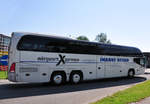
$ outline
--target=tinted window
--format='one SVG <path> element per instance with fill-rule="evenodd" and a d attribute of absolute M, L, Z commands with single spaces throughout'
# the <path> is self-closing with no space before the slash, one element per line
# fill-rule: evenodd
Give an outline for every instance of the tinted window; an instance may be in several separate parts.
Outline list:
<path fill-rule="evenodd" d="M 134 62 L 142 66 L 145 66 L 145 58 L 134 58 Z"/>
<path fill-rule="evenodd" d="M 58 38 L 48 37 L 37 36 L 29 35 L 25 35 L 27 36 L 23 36 L 19 42 L 17 48 L 19 49 L 17 50 L 32 51 L 50 52 L 67 53 L 85 54 L 89 54 L 106 55 L 124 56 L 143 56 L 141 52 L 137 49 L 128 47 L 124 47 L 115 45 L 111 45 L 96 43 L 88 42 L 73 40 L 62 39 Z"/>
<path fill-rule="evenodd" d="M 139 51 L 141 50 L 135 49 L 137 48 L 128 47 L 113 45 L 102 44 L 97 46 L 100 48 L 101 52 L 101 54 L 108 55 L 123 56 L 130 56 L 134 57 L 138 56 L 143 57 L 143 54 Z"/>
<path fill-rule="evenodd" d="M 22 38 L 19 42 L 17 47 L 19 50 L 34 51 L 38 51 L 51 52 L 55 52 L 64 51 L 62 50 L 66 47 L 64 47 L 65 41 L 63 41 L 59 39 L 45 37 L 37 36 L 33 36 L 27 35 L 23 37 Z M 61 44 L 61 48 L 60 46 Z"/>

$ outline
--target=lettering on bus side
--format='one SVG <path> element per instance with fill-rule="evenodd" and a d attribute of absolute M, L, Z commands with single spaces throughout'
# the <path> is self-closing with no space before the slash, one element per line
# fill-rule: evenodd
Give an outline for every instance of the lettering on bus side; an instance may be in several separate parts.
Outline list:
<path fill-rule="evenodd" d="M 56 66 L 60 65 L 61 61 L 64 65 L 65 63 L 65 56 L 62 56 L 60 53 L 59 55 L 59 59 L 60 59 L 56 65 Z"/>
<path fill-rule="evenodd" d="M 45 57 L 41 56 L 43 57 L 38 57 L 37 60 L 41 62 L 56 62 L 56 66 L 58 66 L 58 65 L 67 63 L 72 62 L 79 62 L 79 59 L 77 58 L 66 58 L 66 56 L 64 55 L 59 54 L 59 56 L 58 54 L 59 58 L 53 57 Z"/>
<path fill-rule="evenodd" d="M 59 58 L 53 58 L 45 57 L 41 56 L 43 57 L 38 57 L 37 60 L 39 61 L 50 62 L 54 62 L 59 60 Z"/>
<path fill-rule="evenodd" d="M 100 62 L 129 62 L 129 59 L 127 58 L 100 58 Z"/>

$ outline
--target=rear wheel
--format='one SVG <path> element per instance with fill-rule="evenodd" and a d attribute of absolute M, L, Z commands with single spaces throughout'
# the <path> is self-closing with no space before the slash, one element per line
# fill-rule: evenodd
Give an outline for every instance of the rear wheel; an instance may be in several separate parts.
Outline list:
<path fill-rule="evenodd" d="M 81 82 L 82 80 L 82 74 L 79 72 L 73 72 L 72 74 L 71 72 L 70 80 L 72 84 L 77 84 Z"/>
<path fill-rule="evenodd" d="M 52 83 L 56 85 L 59 85 L 65 82 L 65 77 L 63 73 L 57 72 L 53 74 L 51 78 Z"/>

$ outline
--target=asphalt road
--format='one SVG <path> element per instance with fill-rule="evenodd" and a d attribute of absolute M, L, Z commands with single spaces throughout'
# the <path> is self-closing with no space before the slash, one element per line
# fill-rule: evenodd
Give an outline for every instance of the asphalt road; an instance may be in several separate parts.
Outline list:
<path fill-rule="evenodd" d="M 57 86 L 46 84 L 21 84 L 11 83 L 7 81 L 5 83 L 5 81 L 0 83 L 0 104 L 86 104 L 91 102 L 96 101 L 99 99 L 112 94 L 120 90 L 126 89 L 126 88 L 130 87 L 135 84 L 138 83 L 142 82 L 148 79 L 150 79 L 150 74 L 146 74 L 144 75 L 136 76 L 136 77 L 132 79 L 126 78 L 121 78 L 105 79 L 94 81 L 90 81 L 81 83 L 77 85 L 66 84 L 61 86 Z"/>

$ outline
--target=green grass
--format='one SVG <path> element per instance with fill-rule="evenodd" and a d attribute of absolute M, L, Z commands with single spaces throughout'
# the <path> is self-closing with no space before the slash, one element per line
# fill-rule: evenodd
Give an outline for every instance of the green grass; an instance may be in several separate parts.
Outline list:
<path fill-rule="evenodd" d="M 150 96 L 150 80 L 149 80 L 147 81 L 146 81 L 142 83 L 135 85 L 132 87 L 122 91 L 120 91 L 116 93 L 111 96 L 106 97 L 94 103 L 91 104 L 127 104 L 133 102 L 135 102 Z"/>
<path fill-rule="evenodd" d="M 7 71 L 0 71 L 0 79 L 6 79 L 7 77 Z"/>

